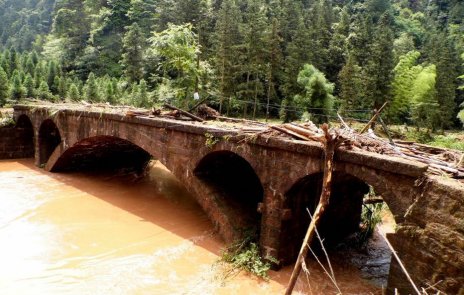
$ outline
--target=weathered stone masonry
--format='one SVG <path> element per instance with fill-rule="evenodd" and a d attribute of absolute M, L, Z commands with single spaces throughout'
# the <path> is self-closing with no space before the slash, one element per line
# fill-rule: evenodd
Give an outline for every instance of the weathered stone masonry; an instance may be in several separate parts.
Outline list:
<path fill-rule="evenodd" d="M 32 127 L 18 125 L 15 127 L 8 127 L 0 128 L 0 159 L 8 159 L 27 158 L 32 157 L 34 153 L 33 136 L 33 132 Z"/>
<path fill-rule="evenodd" d="M 283 263 L 292 263 L 295 255 L 294 246 L 288 241 L 298 241 L 301 229 L 306 223 L 298 209 L 313 203 L 318 181 L 316 176 L 322 172 L 322 152 L 319 144 L 310 145 L 288 140 L 258 138 L 250 141 L 230 131 L 220 129 L 207 131 L 220 140 L 212 146 L 207 145 L 205 135 L 207 129 L 204 125 L 164 119 L 135 117 L 129 118 L 121 115 L 68 110 L 58 112 L 51 116 L 46 108 L 16 106 L 15 118 L 27 116 L 33 124 L 36 163 L 45 165 L 45 169 L 51 171 L 67 170 L 81 159 L 100 150 L 119 155 L 123 153 L 143 162 L 145 152 L 159 160 L 190 190 L 226 241 L 235 240 L 245 226 L 255 225 L 260 227 L 260 245 L 264 255 L 273 255 Z M 450 294 L 464 294 L 464 186 L 458 183 L 424 176 L 427 167 L 421 164 L 365 152 L 339 151 L 336 157 L 337 201 L 332 202 L 334 216 L 343 215 L 342 220 L 328 219 L 326 227 L 347 223 L 346 232 L 357 222 L 359 211 L 359 199 L 369 184 L 384 198 L 394 215 L 397 223 L 397 232 L 389 238 L 418 286 L 440 282 L 437 287 Z M 403 295 L 412 289 L 396 264 L 392 263 L 389 281 L 390 292 L 397 287 Z M 230 181 L 234 177 L 241 185 L 239 190 L 250 197 L 241 200 Z M 120 143 L 128 148 L 115 148 L 115 143 Z"/>

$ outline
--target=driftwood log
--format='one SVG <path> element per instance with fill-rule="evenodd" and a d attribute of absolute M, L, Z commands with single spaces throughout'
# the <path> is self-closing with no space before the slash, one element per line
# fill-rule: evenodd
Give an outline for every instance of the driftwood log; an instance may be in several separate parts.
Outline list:
<path fill-rule="evenodd" d="M 316 229 L 329 203 L 331 192 L 331 188 L 334 164 L 334 156 L 335 150 L 340 143 L 338 134 L 332 134 L 328 129 L 328 125 L 325 124 L 321 127 L 324 132 L 324 137 L 320 139 L 324 146 L 325 156 L 325 163 L 322 187 L 322 191 L 319 202 L 313 215 L 313 217 L 307 231 L 294 268 L 288 285 L 285 294 L 288 295 L 292 294 L 294 288 L 302 268 L 302 265 L 309 251 L 309 246 L 316 232 Z"/>

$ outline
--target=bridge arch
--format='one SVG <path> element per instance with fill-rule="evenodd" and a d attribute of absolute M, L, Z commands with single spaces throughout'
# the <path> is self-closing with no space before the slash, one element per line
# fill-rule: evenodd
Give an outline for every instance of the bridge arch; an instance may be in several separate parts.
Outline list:
<path fill-rule="evenodd" d="M 236 232 L 240 234 L 253 234 L 258 239 L 261 223 L 261 215 L 258 211 L 258 205 L 263 202 L 264 194 L 263 186 L 259 177 L 249 162 L 241 156 L 236 153 L 226 150 L 221 150 L 212 152 L 206 155 L 199 161 L 194 170 L 194 175 L 203 183 L 213 191 L 216 196 L 216 200 L 221 208 L 225 208 L 231 220 L 231 224 Z"/>
<path fill-rule="evenodd" d="M 39 154 L 38 163 L 42 165 L 46 164 L 54 151 L 60 144 L 62 140 L 60 132 L 57 126 L 54 121 L 50 119 L 47 119 L 40 125 L 38 137 Z"/>
<path fill-rule="evenodd" d="M 151 157 L 149 153 L 137 145 L 127 140 L 112 136 L 95 136 L 80 140 L 60 154 L 59 158 L 54 163 L 50 165 L 51 171 L 56 172 L 71 170 L 99 170 L 114 169 L 129 168 L 136 172 L 141 173 Z"/>

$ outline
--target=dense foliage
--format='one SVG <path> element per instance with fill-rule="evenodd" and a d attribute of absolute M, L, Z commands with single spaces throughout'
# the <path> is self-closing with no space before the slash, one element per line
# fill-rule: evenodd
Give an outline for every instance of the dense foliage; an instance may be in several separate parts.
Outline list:
<path fill-rule="evenodd" d="M 280 116 L 287 121 L 309 113 L 311 118 L 321 121 L 334 115 L 334 110 L 339 110 L 349 117 L 359 117 L 389 100 L 388 118 L 391 123 L 411 123 L 431 129 L 458 126 L 458 118 L 464 121 L 464 111 L 459 112 L 464 100 L 463 80 L 464 36 L 464 1 L 457 0 L 175 0 L 1 0 L 0 8 L 0 104 L 31 96 L 55 101 L 62 99 L 131 104 L 148 107 L 157 102 L 165 101 L 185 107 L 193 104 L 194 92 L 224 113 L 249 116 Z"/>

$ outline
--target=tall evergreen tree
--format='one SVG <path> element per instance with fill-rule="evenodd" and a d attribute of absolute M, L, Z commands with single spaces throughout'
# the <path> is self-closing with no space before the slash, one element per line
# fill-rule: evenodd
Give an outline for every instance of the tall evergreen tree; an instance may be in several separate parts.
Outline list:
<path fill-rule="evenodd" d="M 4 105 L 5 104 L 9 94 L 9 83 L 6 72 L 4 71 L 2 67 L 0 67 L 0 107 Z"/>
<path fill-rule="evenodd" d="M 241 21 L 240 11 L 234 0 L 223 0 L 221 7 L 218 13 L 218 18 L 215 31 L 216 38 L 216 42 L 215 46 L 216 50 L 215 62 L 217 68 L 218 84 L 220 100 L 219 111 L 222 112 L 223 103 L 225 98 L 231 97 L 234 93 L 235 88 L 234 83 L 238 68 L 237 61 L 238 61 L 237 50 L 237 46 L 242 43 L 239 28 Z"/>
<path fill-rule="evenodd" d="M 121 62 L 124 68 L 124 75 L 128 78 L 130 82 L 138 81 L 143 78 L 144 70 L 144 60 L 143 53 L 146 46 L 145 44 L 145 40 L 138 24 L 134 22 L 134 24 L 130 26 L 123 40 L 123 51 L 122 58 Z"/>
<path fill-rule="evenodd" d="M 86 82 L 85 87 L 85 97 L 88 101 L 95 102 L 99 102 L 100 100 L 100 96 L 98 86 L 96 80 L 95 74 L 91 72 Z"/>
<path fill-rule="evenodd" d="M 14 75 L 13 73 L 11 89 L 10 90 L 10 98 L 13 100 L 17 101 L 20 99 L 25 97 L 26 91 L 22 84 L 22 81 L 18 72 L 17 71 Z"/>
<path fill-rule="evenodd" d="M 26 76 L 24 83 L 24 88 L 26 89 L 25 96 L 29 98 L 31 98 L 35 96 L 35 92 L 34 81 L 31 75 L 31 74 L 28 73 Z"/>

